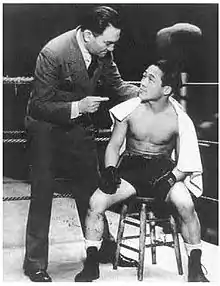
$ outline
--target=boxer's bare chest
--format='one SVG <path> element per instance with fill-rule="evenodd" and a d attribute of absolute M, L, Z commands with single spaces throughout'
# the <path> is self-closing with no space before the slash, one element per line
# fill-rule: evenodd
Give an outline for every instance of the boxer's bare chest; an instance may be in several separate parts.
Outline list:
<path fill-rule="evenodd" d="M 139 107 L 133 113 L 129 120 L 129 135 L 134 139 L 138 141 L 142 141 L 146 143 L 148 142 L 153 144 L 160 145 L 168 144 L 178 132 L 178 121 L 177 116 L 173 108 L 171 107 L 162 112 L 157 113 L 153 113 L 153 112 L 147 109 L 142 106 Z"/>

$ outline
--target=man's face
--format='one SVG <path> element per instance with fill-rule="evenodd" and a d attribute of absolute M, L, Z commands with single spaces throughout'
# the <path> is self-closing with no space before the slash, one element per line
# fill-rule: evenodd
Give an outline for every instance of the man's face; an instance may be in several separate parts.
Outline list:
<path fill-rule="evenodd" d="M 113 51 L 116 43 L 117 43 L 120 37 L 120 34 L 121 30 L 116 28 L 111 25 L 109 25 L 104 31 L 101 35 L 95 36 L 92 34 L 90 39 L 87 43 L 87 47 L 90 53 L 98 56 L 99 57 L 104 57 L 108 51 Z"/>
<path fill-rule="evenodd" d="M 163 96 L 163 93 L 162 80 L 161 80 L 163 73 L 157 66 L 153 65 L 152 65 L 148 67 L 143 74 L 143 75 L 140 86 L 139 97 L 140 97 L 142 101 L 155 101 L 159 99 L 159 98 Z"/>

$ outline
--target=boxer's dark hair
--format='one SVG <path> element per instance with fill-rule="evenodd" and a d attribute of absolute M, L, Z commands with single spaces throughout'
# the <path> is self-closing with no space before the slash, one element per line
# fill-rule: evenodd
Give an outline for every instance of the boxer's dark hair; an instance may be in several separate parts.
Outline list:
<path fill-rule="evenodd" d="M 110 7 L 106 6 L 96 6 L 91 10 L 81 19 L 81 23 L 80 26 L 83 31 L 86 29 L 90 30 L 95 34 L 93 35 L 97 36 L 103 33 L 106 28 L 110 25 L 111 25 L 116 28 L 121 29 L 121 23 L 119 15 L 117 11 Z"/>
<path fill-rule="evenodd" d="M 163 73 L 161 80 L 162 80 L 162 86 L 167 86 L 165 85 L 171 86 L 173 94 L 179 94 L 179 90 L 181 85 L 181 80 L 179 67 L 174 63 L 172 61 L 164 60 L 158 60 L 155 65 L 158 66 L 158 67 Z"/>

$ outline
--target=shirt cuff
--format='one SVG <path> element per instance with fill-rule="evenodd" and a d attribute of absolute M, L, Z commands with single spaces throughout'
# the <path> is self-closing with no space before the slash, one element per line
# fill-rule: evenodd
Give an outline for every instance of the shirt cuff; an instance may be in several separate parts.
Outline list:
<path fill-rule="evenodd" d="M 82 115 L 79 113 L 79 107 L 78 105 L 79 101 L 74 101 L 76 102 L 72 102 L 71 105 L 71 117 L 69 118 L 73 119 L 78 117 Z"/>

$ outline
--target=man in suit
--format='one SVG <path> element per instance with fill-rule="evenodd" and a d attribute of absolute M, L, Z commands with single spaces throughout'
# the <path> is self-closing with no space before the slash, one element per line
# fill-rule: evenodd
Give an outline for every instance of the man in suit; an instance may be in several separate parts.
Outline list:
<path fill-rule="evenodd" d="M 27 109 L 27 114 L 25 121 L 28 134 L 31 159 L 31 197 L 26 233 L 26 250 L 23 267 L 25 274 L 34 282 L 52 282 L 51 277 L 47 274 L 48 258 L 48 238 L 53 194 L 59 186 L 55 180 L 57 176 L 71 179 L 70 186 L 79 191 L 74 193 L 82 227 L 84 232 L 84 221 L 89 199 L 98 186 L 99 178 L 99 173 L 96 144 L 94 140 L 94 129 L 91 115 L 99 109 L 101 103 L 110 99 L 102 96 L 94 96 L 98 80 L 102 78 L 104 84 L 108 85 L 118 97 L 132 94 L 133 87 L 122 80 L 112 56 L 115 44 L 119 40 L 121 29 L 118 13 L 114 9 L 104 6 L 94 8 L 82 21 L 80 26 L 59 36 L 47 43 L 40 52 L 36 61 L 35 78 Z M 111 245 L 112 253 L 115 243 L 109 231 L 106 218 L 105 219 L 105 231 L 100 258 L 104 256 L 108 262 L 113 259 L 114 253 L 107 254 L 106 250 Z M 121 258 L 121 266 L 134 266 L 134 261 L 126 261 Z"/>

